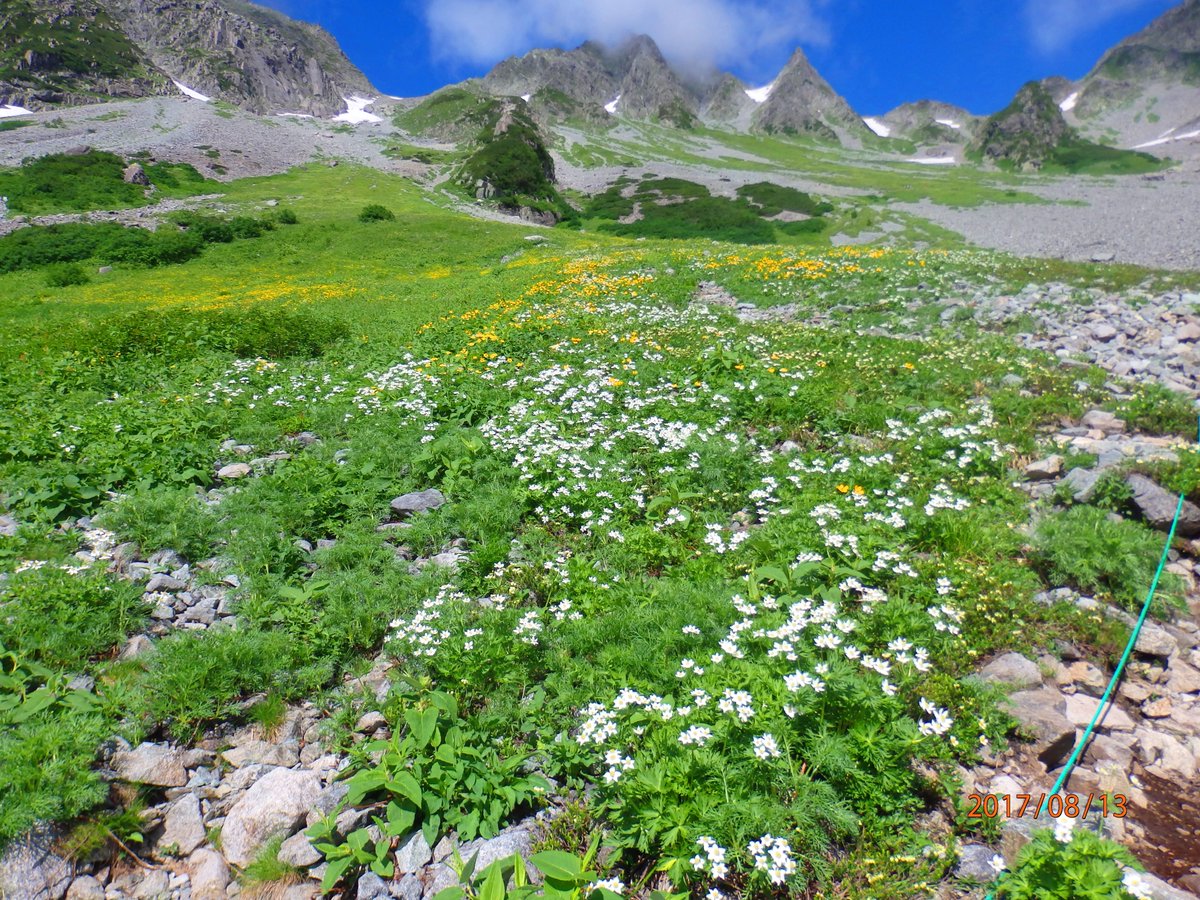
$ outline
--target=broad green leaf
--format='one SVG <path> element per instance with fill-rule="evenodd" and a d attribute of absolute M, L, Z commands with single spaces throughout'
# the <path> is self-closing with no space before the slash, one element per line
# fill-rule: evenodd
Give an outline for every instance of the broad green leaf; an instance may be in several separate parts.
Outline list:
<path fill-rule="evenodd" d="M 407 772 L 398 772 L 394 778 L 387 782 L 386 787 L 393 794 L 397 794 L 407 799 L 419 807 L 422 803 L 423 796 L 420 785 L 414 777 Z"/>
<path fill-rule="evenodd" d="M 420 711 L 413 709 L 405 711 L 405 720 L 416 743 L 419 748 L 427 746 L 432 738 L 436 728 L 438 719 L 438 711 L 435 707 Z"/>
<path fill-rule="evenodd" d="M 531 856 L 531 863 L 548 878 L 573 883 L 577 880 L 582 872 L 582 866 L 580 860 L 574 855 L 561 851 L 544 851 Z"/>
<path fill-rule="evenodd" d="M 505 883 L 502 872 L 502 867 L 496 864 L 489 867 L 487 876 L 478 894 L 478 900 L 504 900 L 505 894 Z"/>

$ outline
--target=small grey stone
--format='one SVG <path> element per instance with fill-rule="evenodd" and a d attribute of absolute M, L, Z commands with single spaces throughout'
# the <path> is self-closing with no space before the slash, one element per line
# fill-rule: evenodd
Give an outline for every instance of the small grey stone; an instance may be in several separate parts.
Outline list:
<path fill-rule="evenodd" d="M 218 470 L 217 477 L 223 480 L 233 480 L 243 478 L 251 474 L 251 466 L 245 463 L 234 463 L 225 466 Z"/>
<path fill-rule="evenodd" d="M 418 830 L 395 850 L 395 863 L 397 872 L 401 874 L 415 873 L 432 861 L 433 853 L 422 832 Z"/>
<path fill-rule="evenodd" d="M 391 897 L 401 900 L 422 900 L 423 891 L 420 879 L 415 874 L 409 874 L 394 882 L 390 886 Z"/>
<path fill-rule="evenodd" d="M 445 503 L 445 496 L 438 490 L 432 489 L 406 494 L 392 500 L 389 507 L 400 516 L 407 516 L 417 512 L 422 512 L 439 508 Z"/>
<path fill-rule="evenodd" d="M 9 516 L 5 515 L 0 517 L 0 536 L 4 536 L 9 537 L 14 536 L 17 532 L 19 525 L 16 520 Z"/>
<path fill-rule="evenodd" d="M 299 832 L 283 842 L 278 853 L 278 859 L 284 863 L 303 868 L 308 868 L 320 862 L 322 858 L 321 854 L 312 845 L 304 832 Z"/>
<path fill-rule="evenodd" d="M 160 592 L 164 591 L 168 592 L 181 591 L 187 588 L 187 584 L 170 575 L 164 574 L 156 574 L 151 577 L 145 589 L 146 592 Z"/>
<path fill-rule="evenodd" d="M 1081 468 L 1071 469 L 1061 483 L 1071 491 L 1073 499 L 1080 503 L 1087 503 L 1093 498 L 1102 473 L 1096 470 Z"/>
<path fill-rule="evenodd" d="M 1055 454 L 1044 459 L 1033 462 L 1026 466 L 1024 474 L 1032 480 L 1048 480 L 1058 477 L 1063 470 L 1064 460 L 1062 456 Z"/>
<path fill-rule="evenodd" d="M 1095 339 L 1104 342 L 1112 341 L 1117 335 L 1117 330 L 1107 323 L 1100 323 L 1092 327 L 1092 335 Z"/>
<path fill-rule="evenodd" d="M 377 900 L 377 898 L 386 898 L 391 897 L 387 884 L 377 875 L 370 871 L 359 877 L 356 896 L 357 900 Z"/>
<path fill-rule="evenodd" d="M 955 877 L 962 880 L 980 884 L 989 884 L 995 879 L 997 872 L 991 867 L 990 862 L 995 853 L 992 849 L 984 845 L 976 844 L 967 844 L 961 848 L 958 862 L 954 871 Z"/>
<path fill-rule="evenodd" d="M 105 891 L 103 886 L 94 876 L 86 875 L 77 878 L 72 882 L 66 893 L 66 900 L 105 900 Z"/>
<path fill-rule="evenodd" d="M 1081 421 L 1084 426 L 1109 434 L 1121 433 L 1125 431 L 1126 423 L 1111 413 L 1103 410 L 1093 409 L 1085 414 Z"/>
<path fill-rule="evenodd" d="M 199 801 L 195 794 L 188 793 L 176 800 L 168 809 L 164 819 L 164 830 L 159 840 L 159 846 L 176 846 L 178 855 L 187 856 L 204 844 L 206 837 Z"/>
<path fill-rule="evenodd" d="M 135 635 L 127 641 L 120 654 L 120 658 L 124 660 L 137 658 L 154 652 L 155 648 L 154 642 L 147 635 Z"/>
<path fill-rule="evenodd" d="M 203 848 L 193 853 L 189 859 L 188 871 L 191 877 L 191 900 L 226 900 L 226 891 L 230 881 L 230 874 L 228 865 L 222 856 L 214 850 Z"/>
<path fill-rule="evenodd" d="M 1002 377 L 1000 382 L 1004 387 L 1021 388 L 1026 384 L 1024 377 L 1011 373 Z"/>

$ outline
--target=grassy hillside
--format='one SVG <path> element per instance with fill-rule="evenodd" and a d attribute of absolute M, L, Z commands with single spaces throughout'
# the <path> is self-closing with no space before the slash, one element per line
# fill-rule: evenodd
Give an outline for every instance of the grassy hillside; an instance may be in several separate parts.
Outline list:
<path fill-rule="evenodd" d="M 1046 586 L 1026 556 L 1027 496 L 1013 487 L 1013 471 L 1034 448 L 1038 427 L 1107 400 L 1104 374 L 1019 349 L 1003 335 L 945 321 L 938 301 L 962 281 L 1018 288 L 1032 279 L 1144 279 L 1152 273 L 1033 262 L 976 252 L 735 246 L 706 239 L 666 241 L 553 229 L 529 243 L 525 226 L 472 219 L 435 207 L 414 183 L 373 170 L 318 166 L 222 186 L 230 215 L 256 219 L 283 197 L 295 221 L 251 239 L 212 243 L 201 258 L 147 270 L 121 266 L 84 284 L 50 288 L 34 270 L 0 274 L 0 499 L 17 532 L 0 538 L 0 660 L 9 690 L 0 711 L 0 843 L 45 818 L 95 830 L 113 825 L 118 802 L 94 766 L 105 738 L 193 740 L 219 724 L 279 723 L 285 703 L 313 697 L 322 708 L 323 739 L 363 774 L 353 804 L 380 815 L 384 835 L 362 824 L 328 848 L 342 890 L 416 828 L 434 844 L 449 831 L 487 834 L 547 803 L 565 812 L 543 848 L 581 856 L 594 838 L 609 843 L 594 875 L 633 884 L 658 872 L 664 890 L 800 897 L 827 888 L 847 897 L 924 895 L 929 884 L 949 885 L 965 818 L 931 834 L 918 823 L 960 793 L 956 772 L 1012 733 L 994 693 L 969 676 L 982 656 L 1061 638 L 1096 659 L 1112 654 L 1123 634 L 1076 609 L 1032 600 Z M 124 580 L 73 555 L 83 546 L 178 552 L 204 580 L 228 585 L 235 624 L 169 632 L 143 657 L 116 658 L 157 609 Z M 698 283 L 716 281 L 738 298 L 827 325 L 742 322 L 731 308 L 691 302 Z M 380 757 L 353 737 L 354 722 L 372 710 L 384 715 L 405 749 Z M 745 208 L 819 210 L 815 198 L 760 184 L 746 190 Z M 380 655 L 396 664 L 382 695 L 337 693 L 345 676 L 365 673 Z M 446 504 L 390 528 L 392 497 L 437 488 Z M 863 332 L 897 319 L 930 326 L 922 341 Z M 258 460 L 244 478 L 217 477 L 239 447 Z M 694 185 L 657 181 L 638 189 L 713 200 Z M 407 787 L 413 760 L 444 780 Z M 1144 547 L 1148 532 L 1132 524 L 1129 546 Z M 461 549 L 453 568 L 427 561 Z"/>

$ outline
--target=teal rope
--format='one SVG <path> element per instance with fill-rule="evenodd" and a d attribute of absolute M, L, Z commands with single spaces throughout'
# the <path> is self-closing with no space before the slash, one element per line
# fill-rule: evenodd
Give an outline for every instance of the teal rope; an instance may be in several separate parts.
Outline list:
<path fill-rule="evenodd" d="M 1113 691 L 1119 681 L 1128 660 L 1139 637 L 1150 609 L 1160 581 L 1169 559 L 1169 553 L 1182 512 L 1186 496 L 1181 493 L 1159 564 L 1135 627 L 1131 635 L 1121 659 L 1114 673 L 1091 721 L 1051 791 L 1051 796 L 1057 795 L 1069 777 L 1090 739 L 1099 720 L 1107 709 Z M 995 894 L 994 890 L 987 894 L 985 900 L 994 900 Z M 1197 438 L 1200 443 L 1200 426 L 1199 424 Z"/>
<path fill-rule="evenodd" d="M 1106 710 L 1112 693 L 1121 676 L 1142 629 L 1169 558 L 1169 553 L 1186 498 L 1181 493 L 1175 514 L 1159 564 L 1137 622 L 1120 661 L 1112 677 L 1096 711 L 1084 734 L 1051 791 L 1052 796 L 1057 794 L 1069 777 L 1094 731 L 1095 726 Z"/>

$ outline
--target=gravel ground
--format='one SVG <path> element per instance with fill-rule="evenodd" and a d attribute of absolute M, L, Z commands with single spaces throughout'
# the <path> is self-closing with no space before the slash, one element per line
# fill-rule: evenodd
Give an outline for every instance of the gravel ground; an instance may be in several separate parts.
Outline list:
<path fill-rule="evenodd" d="M 25 157 L 65 151 L 85 145 L 126 155 L 147 149 L 156 159 L 189 162 L 206 175 L 222 180 L 276 173 L 306 162 L 343 160 L 426 181 L 431 169 L 418 162 L 391 159 L 382 154 L 384 138 L 395 135 L 410 143 L 426 143 L 398 133 L 387 121 L 389 108 L 377 109 L 386 122 L 350 128 L 322 120 L 257 116 L 188 99 L 163 97 L 63 109 L 33 115 L 34 125 L 0 133 L 0 166 L 17 165 Z M 887 209 L 917 215 L 960 234 L 976 245 L 1022 255 L 1082 260 L 1111 260 L 1169 269 L 1200 269 L 1200 157 L 1193 156 L 1163 174 L 1145 177 L 1044 179 L 1023 187 L 1051 202 L 1044 205 L 990 205 L 974 208 L 952 208 L 928 202 L 893 204 Z M 558 176 L 565 187 L 591 194 L 603 190 L 622 174 L 637 178 L 649 174 L 680 177 L 704 183 L 716 194 L 732 197 L 739 186 L 766 178 L 787 186 L 831 197 L 861 196 L 862 190 L 829 185 L 781 170 L 767 173 L 661 162 L 637 166 L 578 167 L 554 153 Z M 461 203 L 463 211 L 489 219 L 497 214 Z"/>
<path fill-rule="evenodd" d="M 1132 263 L 1167 269 L 1200 269 L 1200 160 L 1191 160 L 1159 176 L 1107 178 L 1065 178 L 1023 188 L 1052 202 L 1046 205 L 991 205 L 974 208 L 950 208 L 929 203 L 903 204 L 892 207 L 918 215 L 959 233 L 972 243 L 1021 255 L 1088 261 L 1093 259 Z"/>
<path fill-rule="evenodd" d="M 18 165 L 24 157 L 58 153 L 85 145 L 127 156 L 144 149 L 159 159 L 190 163 L 207 176 L 221 180 L 276 173 L 310 161 L 336 159 L 361 163 L 385 171 L 418 177 L 425 173 L 427 166 L 409 161 L 393 160 L 383 155 L 380 140 L 394 131 L 388 124 L 334 127 L 334 123 L 313 119 L 258 116 L 185 98 L 156 97 L 133 101 L 122 101 L 36 113 L 31 119 L 37 124 L 0 133 L 0 166 Z"/>

